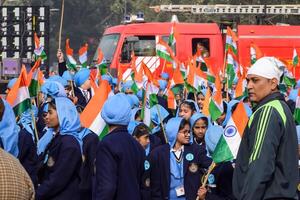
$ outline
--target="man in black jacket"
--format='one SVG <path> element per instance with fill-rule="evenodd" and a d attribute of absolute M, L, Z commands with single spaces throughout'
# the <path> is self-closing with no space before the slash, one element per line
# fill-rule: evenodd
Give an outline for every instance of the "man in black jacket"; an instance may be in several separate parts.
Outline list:
<path fill-rule="evenodd" d="M 278 92 L 278 86 L 282 73 L 282 63 L 274 57 L 263 57 L 256 62 L 249 70 L 247 76 L 247 86 L 251 102 L 255 105 L 253 112 L 245 129 L 237 157 L 235 170 L 233 177 L 233 193 L 237 199 L 249 200 L 258 199 L 297 199 L 298 165 L 298 155 L 296 129 L 292 114 L 282 95 Z"/>

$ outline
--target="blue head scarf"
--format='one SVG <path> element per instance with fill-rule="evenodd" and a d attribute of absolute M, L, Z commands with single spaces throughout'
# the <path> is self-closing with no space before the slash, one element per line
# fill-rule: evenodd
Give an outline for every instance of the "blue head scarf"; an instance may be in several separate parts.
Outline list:
<path fill-rule="evenodd" d="M 191 129 L 191 131 L 197 121 L 201 118 L 206 118 L 208 122 L 207 129 L 211 126 L 210 118 L 201 113 L 195 112 L 197 113 L 194 113 L 190 119 L 190 123 Z"/>
<path fill-rule="evenodd" d="M 151 117 L 151 121 L 155 123 L 157 125 L 161 124 L 160 123 L 160 120 L 164 121 L 169 115 L 169 113 L 165 108 L 158 104 L 154 106 L 150 109 Z M 161 116 L 161 120 L 160 118 Z"/>
<path fill-rule="evenodd" d="M 127 126 L 130 120 L 131 112 L 131 107 L 129 103 L 128 102 L 126 95 L 122 93 L 118 93 L 118 94 L 112 96 L 108 98 L 106 102 L 104 104 L 101 113 L 101 115 L 104 121 L 109 124 L 118 125 L 125 125 Z"/>
<path fill-rule="evenodd" d="M 59 122 L 59 134 L 62 135 L 70 135 L 76 138 L 79 143 L 81 149 L 82 151 L 82 138 L 80 138 L 79 133 L 81 127 L 80 126 L 80 122 L 79 115 L 74 104 L 68 98 L 62 97 L 58 97 L 54 99 Z M 48 130 L 38 143 L 38 154 L 44 152 L 47 146 L 51 141 L 53 139 L 54 131 L 51 127 Z"/>
<path fill-rule="evenodd" d="M 131 114 L 130 121 L 135 121 L 135 119 L 137 112 L 141 110 L 141 108 L 138 108 L 136 107 L 131 110 Z"/>
<path fill-rule="evenodd" d="M 300 125 L 297 125 L 296 128 L 297 134 L 298 146 L 300 143 Z"/>
<path fill-rule="evenodd" d="M 17 80 L 17 78 L 14 78 L 12 79 L 8 82 L 7 88 L 9 89 L 13 89 L 12 88 L 16 82 Z"/>
<path fill-rule="evenodd" d="M 60 83 L 53 81 L 51 81 L 47 80 L 41 87 L 41 91 L 45 96 L 49 96 L 53 98 L 60 97 L 65 97 L 67 96 L 64 88 Z"/>
<path fill-rule="evenodd" d="M 141 124 L 141 122 L 135 121 L 130 121 L 127 127 L 128 133 L 131 135 L 133 135 L 133 133 L 136 127 L 140 124 Z"/>
<path fill-rule="evenodd" d="M 20 118 L 18 123 L 22 125 L 23 128 L 25 128 L 25 130 L 31 134 L 33 141 L 35 140 L 34 125 L 34 123 L 32 119 L 32 112 L 35 118 L 37 118 L 38 114 L 38 108 L 36 106 L 32 106 L 31 109 L 28 109 L 20 115 Z"/>
<path fill-rule="evenodd" d="M 112 85 L 116 86 L 118 83 L 118 79 L 117 78 L 113 78 L 112 81 Z"/>
<path fill-rule="evenodd" d="M 137 96 L 133 94 L 127 94 L 126 96 L 128 101 L 131 106 L 131 108 L 138 107 L 139 105 L 139 100 Z"/>
<path fill-rule="evenodd" d="M 172 149 L 175 144 L 177 139 L 177 135 L 179 131 L 179 127 L 183 119 L 184 118 L 179 117 L 175 117 L 170 119 L 166 125 L 166 134 L 168 139 L 168 143 Z M 194 142 L 193 141 L 193 138 L 191 134 L 190 139 L 190 143 Z"/>
<path fill-rule="evenodd" d="M 67 70 L 65 71 L 64 72 L 62 76 L 62 78 L 63 78 L 67 81 L 73 81 L 74 77 L 74 75 L 70 73 L 71 72 Z"/>
<path fill-rule="evenodd" d="M 47 79 L 50 81 L 54 81 L 59 83 L 64 87 L 68 86 L 68 84 L 67 80 L 62 77 L 58 75 L 53 75 L 55 76 L 51 76 Z"/>
<path fill-rule="evenodd" d="M 223 133 L 223 128 L 220 126 L 211 126 L 207 131 L 205 135 L 205 143 L 209 154 L 212 156 L 212 155 L 219 140 Z"/>
<path fill-rule="evenodd" d="M 188 100 L 184 100 L 180 105 L 180 107 L 183 103 L 188 102 L 193 104 L 196 110 L 196 112 L 200 112 L 200 110 L 198 104 L 194 101 L 190 99 L 186 99 Z M 177 109 L 176 116 L 180 115 L 179 114 L 179 109 Z"/>
<path fill-rule="evenodd" d="M 83 84 L 89 79 L 90 75 L 90 70 L 86 68 L 83 68 L 77 72 L 74 77 L 74 81 L 76 86 L 79 87 Z"/>
<path fill-rule="evenodd" d="M 14 112 L 10 105 L 3 99 L 2 100 L 4 104 L 4 111 L 2 121 L 0 121 L 0 135 L 1 141 L 3 145 L 3 149 L 16 157 L 18 157 L 19 153 L 18 142 L 20 129 L 19 126 L 17 126 Z"/>

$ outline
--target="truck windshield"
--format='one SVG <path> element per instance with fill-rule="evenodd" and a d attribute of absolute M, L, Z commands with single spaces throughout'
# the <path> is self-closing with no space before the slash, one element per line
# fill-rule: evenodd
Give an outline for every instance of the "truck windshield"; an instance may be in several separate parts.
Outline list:
<path fill-rule="evenodd" d="M 120 36 L 119 34 L 110 34 L 108 35 L 104 35 L 102 38 L 98 47 L 99 48 L 101 49 L 104 55 L 104 59 L 109 63 L 110 63 L 115 52 Z M 96 60 L 98 55 L 98 51 L 96 51 L 96 53 L 94 57 L 94 60 Z"/>

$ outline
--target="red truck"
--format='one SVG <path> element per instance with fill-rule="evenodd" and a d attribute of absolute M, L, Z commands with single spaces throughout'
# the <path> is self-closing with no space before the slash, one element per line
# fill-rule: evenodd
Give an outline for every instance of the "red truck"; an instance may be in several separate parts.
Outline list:
<path fill-rule="evenodd" d="M 110 65 L 110 69 L 114 74 L 120 64 L 124 65 L 129 64 L 131 52 L 134 51 L 137 58 L 137 66 L 143 58 L 145 63 L 153 70 L 161 62 L 156 55 L 155 49 L 157 37 L 161 36 L 163 40 L 167 41 L 172 27 L 172 23 L 158 22 L 154 23 L 150 23 L 137 23 L 120 25 L 107 28 L 104 33 L 99 45 L 103 52 L 105 58 Z M 244 66 L 250 66 L 250 44 L 255 43 L 261 50 L 265 56 L 275 56 L 291 62 L 293 54 L 293 48 L 300 49 L 300 26 L 252 25 L 238 25 L 237 30 L 238 39 L 239 61 Z M 209 52 L 208 56 L 213 64 L 213 69 L 216 73 L 222 68 L 224 60 L 224 49 L 225 41 L 219 28 L 216 23 L 176 23 L 176 30 L 178 34 L 174 51 L 179 61 L 185 61 L 195 53 L 197 44 L 201 43 Z M 300 77 L 300 69 L 296 67 L 296 78 Z"/>

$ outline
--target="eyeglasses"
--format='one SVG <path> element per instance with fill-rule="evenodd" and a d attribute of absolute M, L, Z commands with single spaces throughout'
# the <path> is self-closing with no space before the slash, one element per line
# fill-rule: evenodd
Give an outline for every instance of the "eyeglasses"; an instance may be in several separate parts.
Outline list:
<path fill-rule="evenodd" d="M 179 133 L 181 133 L 185 135 L 186 135 L 190 134 L 190 130 L 180 130 Z"/>

